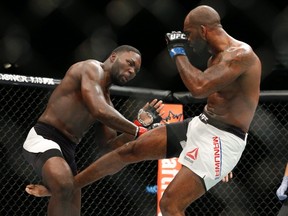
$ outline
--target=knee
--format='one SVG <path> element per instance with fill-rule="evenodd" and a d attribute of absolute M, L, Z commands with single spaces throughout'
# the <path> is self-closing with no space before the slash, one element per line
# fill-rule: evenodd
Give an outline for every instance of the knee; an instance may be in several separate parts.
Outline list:
<path fill-rule="evenodd" d="M 171 198 L 172 197 L 167 196 L 163 196 L 160 201 L 159 206 L 160 204 L 160 209 L 163 216 L 167 216 L 178 215 L 184 215 L 185 210 L 179 208 L 179 206 L 177 206 L 176 201 Z"/>
<path fill-rule="evenodd" d="M 136 143 L 135 141 L 131 141 L 133 142 L 129 142 L 124 145 L 120 148 L 116 150 L 122 162 L 126 163 L 133 162 L 133 159 L 137 156 Z"/>
<path fill-rule="evenodd" d="M 160 201 L 159 206 L 160 204 L 161 213 L 164 215 L 173 215 L 175 212 L 175 208 L 172 201 L 168 197 L 164 196 L 163 196 Z"/>
<path fill-rule="evenodd" d="M 73 197 L 74 191 L 74 184 L 73 180 L 66 180 L 68 181 L 63 180 L 61 181 L 59 181 L 52 186 L 51 189 L 50 189 L 53 196 L 57 196 L 62 198 L 64 199 L 68 199 Z"/>

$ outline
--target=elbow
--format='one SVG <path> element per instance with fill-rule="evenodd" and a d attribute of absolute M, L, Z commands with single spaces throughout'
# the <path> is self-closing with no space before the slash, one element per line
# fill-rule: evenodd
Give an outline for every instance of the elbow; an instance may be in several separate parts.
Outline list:
<path fill-rule="evenodd" d="M 190 92 L 193 97 L 198 99 L 202 99 L 207 97 L 208 96 L 204 90 L 203 92 L 203 88 L 199 87 L 194 88 L 196 87 L 189 89 Z"/>
<path fill-rule="evenodd" d="M 208 92 L 208 87 L 207 82 L 203 81 L 198 79 L 199 80 L 195 80 L 192 82 L 184 83 L 191 94 L 194 98 L 200 99 L 205 98 L 209 95 Z"/>
<path fill-rule="evenodd" d="M 207 97 L 204 96 L 191 93 L 193 94 L 191 94 L 192 96 L 193 97 L 197 99 L 202 99 Z"/>
<path fill-rule="evenodd" d="M 105 109 L 99 108 L 98 109 L 94 109 L 93 112 L 91 112 L 94 119 L 96 119 L 100 121 L 101 123 L 104 119 L 102 118 L 106 116 L 106 114 Z"/>

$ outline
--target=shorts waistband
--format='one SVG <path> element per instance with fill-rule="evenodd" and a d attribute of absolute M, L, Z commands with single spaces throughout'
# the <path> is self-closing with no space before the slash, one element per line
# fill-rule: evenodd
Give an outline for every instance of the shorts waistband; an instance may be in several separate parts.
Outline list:
<path fill-rule="evenodd" d="M 231 133 L 237 136 L 243 140 L 245 140 L 246 136 L 246 133 L 239 128 L 235 126 L 224 123 L 217 120 L 213 118 L 207 114 L 203 111 L 199 116 L 199 118 L 203 123 L 212 125 L 213 126 L 221 130 L 223 130 L 227 132 Z"/>
<path fill-rule="evenodd" d="M 64 140 L 65 142 L 70 144 L 71 146 L 75 146 L 74 148 L 76 147 L 77 143 L 76 143 L 70 139 L 58 129 L 53 126 L 43 122 L 39 121 L 38 120 L 34 126 L 34 127 L 41 128 L 45 131 L 47 131 L 50 138 L 51 139 L 56 138 L 57 140 L 53 140 L 58 143 L 59 141 L 58 139 L 61 137 L 63 142 Z M 53 134 L 49 133 L 49 131 L 53 131 Z"/>

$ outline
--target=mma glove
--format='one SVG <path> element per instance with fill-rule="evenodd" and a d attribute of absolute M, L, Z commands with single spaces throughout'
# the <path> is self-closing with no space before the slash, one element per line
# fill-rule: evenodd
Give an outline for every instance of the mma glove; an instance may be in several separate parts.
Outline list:
<path fill-rule="evenodd" d="M 185 48 L 188 44 L 188 42 L 186 34 L 181 32 L 182 31 L 173 31 L 170 33 L 166 33 L 165 38 L 167 43 L 167 47 L 170 55 L 173 60 L 175 56 L 180 55 L 186 55 Z"/>
<path fill-rule="evenodd" d="M 162 118 L 157 111 L 155 107 L 149 105 L 147 109 L 140 109 L 138 113 L 137 118 L 138 119 L 134 120 L 134 124 L 140 127 L 144 127 L 148 129 L 149 130 L 159 126 L 161 121 L 162 121 Z M 143 113 L 147 115 L 149 119 L 148 121 L 146 120 L 144 121 L 141 117 Z"/>
<path fill-rule="evenodd" d="M 287 192 L 288 186 L 288 176 L 284 176 L 282 182 L 280 186 L 277 190 L 276 194 L 279 200 L 282 200 L 280 201 L 287 199 L 287 194 L 288 190 Z"/>

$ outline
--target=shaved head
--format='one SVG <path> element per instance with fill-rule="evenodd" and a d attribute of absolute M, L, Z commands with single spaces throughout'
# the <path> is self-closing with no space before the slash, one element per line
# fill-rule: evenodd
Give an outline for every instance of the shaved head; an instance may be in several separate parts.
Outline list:
<path fill-rule="evenodd" d="M 210 7 L 205 5 L 202 5 L 195 8 L 189 12 L 185 19 L 185 25 L 203 25 L 212 27 L 215 26 L 221 26 L 220 21 L 220 17 L 217 11 Z"/>

